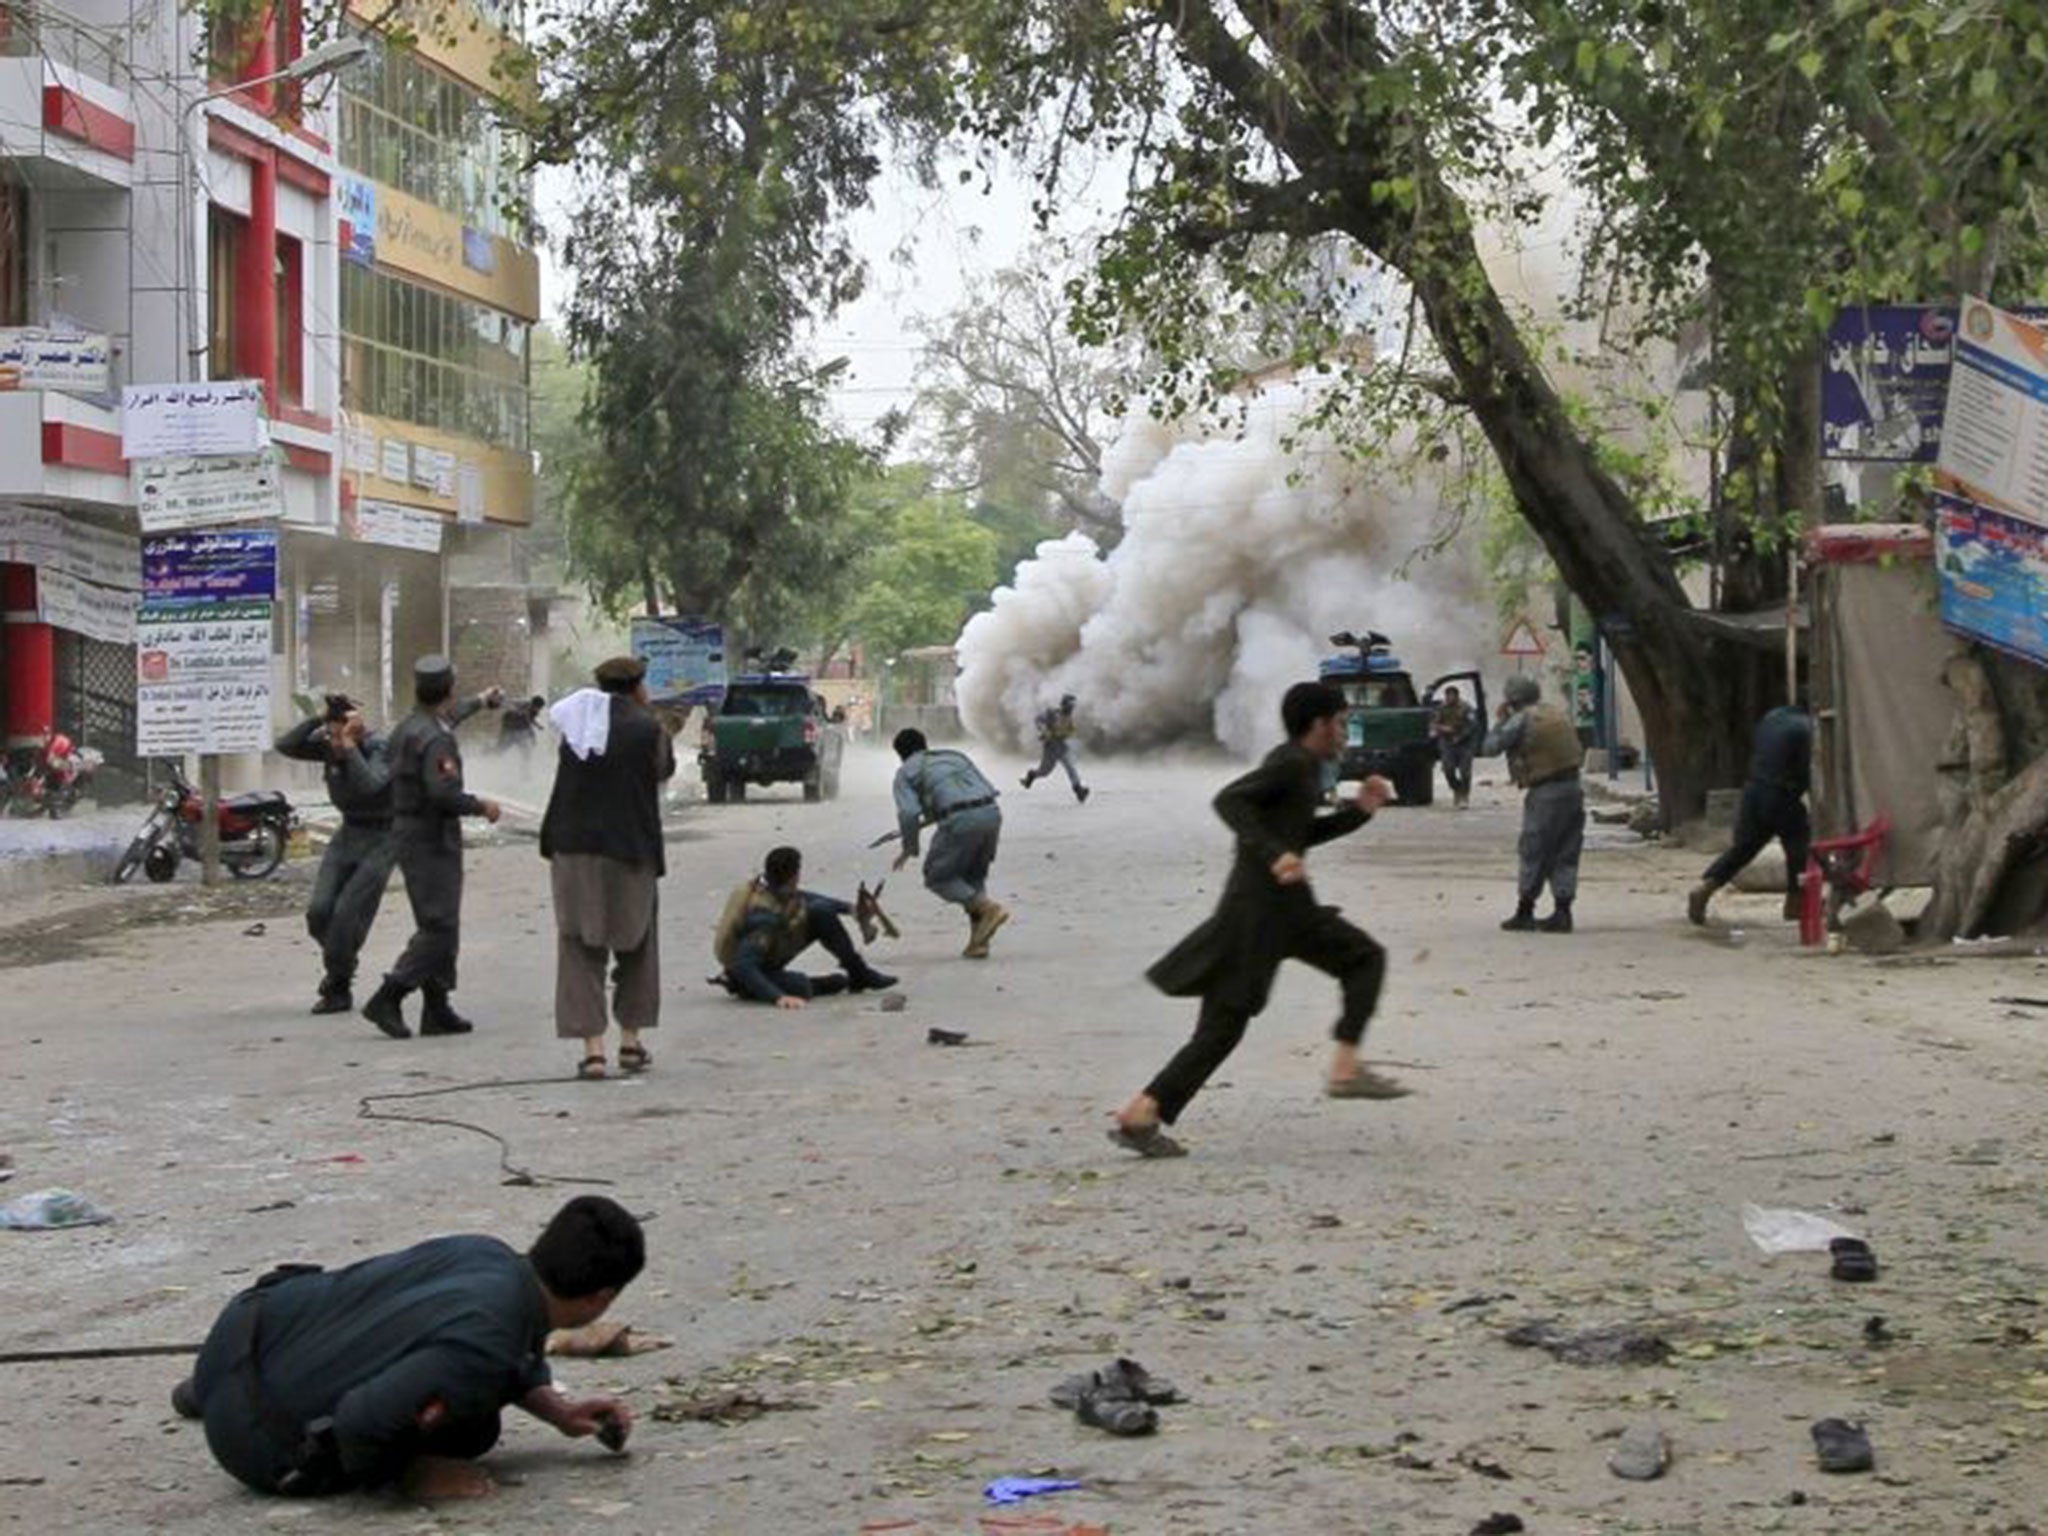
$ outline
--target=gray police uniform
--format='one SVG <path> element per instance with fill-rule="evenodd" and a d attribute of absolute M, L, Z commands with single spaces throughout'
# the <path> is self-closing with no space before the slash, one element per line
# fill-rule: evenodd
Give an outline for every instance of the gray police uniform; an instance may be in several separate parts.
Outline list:
<path fill-rule="evenodd" d="M 1518 899 L 1526 906 L 1535 902 L 1547 882 L 1557 903 L 1568 908 L 1575 899 L 1586 817 L 1580 770 L 1584 750 L 1568 717 L 1556 705 L 1538 703 L 1519 710 L 1487 736 L 1483 750 L 1487 756 L 1506 752 L 1515 782 L 1525 790 L 1523 825 L 1519 846 Z"/>
<path fill-rule="evenodd" d="M 932 843 L 922 866 L 926 887 L 943 901 L 966 907 L 985 900 L 988 874 L 996 855 L 1002 821 L 997 791 L 964 754 L 952 749 L 927 749 L 903 760 L 893 784 L 903 851 L 914 856 L 919 852 L 921 827 L 933 827 Z"/>
<path fill-rule="evenodd" d="M 464 788 L 461 755 L 453 726 L 434 708 L 421 708 L 396 727 L 389 741 L 394 840 L 417 930 L 387 976 L 385 984 L 402 994 L 417 988 L 426 991 L 430 1006 L 441 1004 L 456 985 L 463 875 L 461 817 L 482 815 L 482 802 Z"/>
<path fill-rule="evenodd" d="M 398 854 L 393 838 L 388 741 L 380 734 L 366 734 L 361 743 L 338 756 L 330 749 L 329 722 L 321 715 L 303 722 L 276 740 L 276 751 L 290 759 L 320 763 L 329 799 L 344 820 L 328 846 L 317 875 L 306 916 L 309 934 L 322 946 L 325 974 L 319 991 L 324 998 L 349 994 L 359 954 L 373 925 Z"/>

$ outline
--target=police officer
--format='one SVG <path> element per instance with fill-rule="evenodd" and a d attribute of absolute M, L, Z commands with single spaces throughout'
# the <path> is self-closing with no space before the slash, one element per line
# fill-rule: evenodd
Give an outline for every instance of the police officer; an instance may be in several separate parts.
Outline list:
<path fill-rule="evenodd" d="M 1507 753 L 1512 778 L 1525 792 L 1516 913 L 1501 925 L 1506 930 L 1567 934 L 1573 931 L 1572 915 L 1586 816 L 1580 773 L 1584 750 L 1572 721 L 1561 708 L 1541 701 L 1536 680 L 1519 675 L 1509 679 L 1495 729 L 1488 734 L 1482 749 L 1486 755 Z M 1555 899 L 1553 912 L 1539 922 L 1534 916 L 1535 904 L 1547 882 Z"/>
<path fill-rule="evenodd" d="M 402 1013 L 402 1000 L 415 988 L 423 993 L 421 1035 L 466 1034 L 473 1026 L 454 1012 L 448 996 L 455 990 L 463 874 L 460 818 L 479 815 L 495 824 L 502 810 L 496 801 L 472 795 L 464 788 L 461 755 L 453 727 L 455 670 L 444 656 L 421 657 L 414 666 L 416 709 L 391 735 L 389 746 L 394 840 L 416 926 L 414 935 L 378 989 L 363 1007 L 363 1015 L 393 1039 L 412 1035 Z M 502 694 L 485 694 L 486 703 L 501 702 Z"/>
<path fill-rule="evenodd" d="M 1042 712 L 1036 718 L 1035 724 L 1042 751 L 1041 760 L 1035 769 L 1026 772 L 1021 781 L 1027 791 L 1041 778 L 1050 778 L 1055 766 L 1064 768 L 1077 801 L 1085 803 L 1091 793 L 1082 781 L 1072 755 L 1072 738 L 1076 732 L 1074 713 L 1077 702 L 1075 695 L 1063 695 L 1057 707 Z"/>
<path fill-rule="evenodd" d="M 1762 851 L 1773 837 L 1782 843 L 1786 857 L 1786 892 L 1783 910 L 1784 920 L 1793 921 L 1799 917 L 1800 881 L 1808 859 L 1811 834 L 1805 799 L 1810 787 L 1812 723 L 1802 704 L 1779 706 L 1766 714 L 1756 727 L 1750 773 L 1741 798 L 1731 847 L 1712 863 L 1688 898 L 1688 918 L 1695 926 L 1706 923 L 1709 901 Z"/>
<path fill-rule="evenodd" d="M 934 834 L 922 868 L 926 887 L 945 902 L 961 906 L 969 919 L 970 937 L 963 954 L 969 959 L 987 959 L 993 934 L 1009 920 L 1010 912 L 987 895 L 987 880 L 999 843 L 1002 818 L 996 790 L 965 754 L 953 749 L 931 749 L 923 733 L 913 728 L 899 731 L 892 742 L 901 763 L 893 785 L 902 848 L 893 866 L 900 870 L 918 855 L 921 830 L 929 825 Z"/>
<path fill-rule="evenodd" d="M 328 695 L 325 712 L 304 721 L 277 739 L 275 749 L 289 759 L 320 763 L 329 799 L 343 819 L 323 857 L 306 914 L 308 932 L 322 947 L 324 973 L 312 1013 L 316 1015 L 353 1011 L 352 983 L 360 950 L 372 928 L 397 855 L 391 836 L 392 819 L 388 741 L 368 728 L 357 706 L 342 694 Z"/>

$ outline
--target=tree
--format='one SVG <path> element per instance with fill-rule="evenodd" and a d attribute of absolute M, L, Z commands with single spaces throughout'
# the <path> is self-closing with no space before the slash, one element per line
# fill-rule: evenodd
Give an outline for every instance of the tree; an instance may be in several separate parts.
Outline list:
<path fill-rule="evenodd" d="M 1414 323 L 1399 352 L 1328 395 L 1365 453 L 1389 441 L 1389 425 L 1452 412 L 1483 435 L 1516 508 L 1605 634 L 1641 706 L 1670 821 L 1690 817 L 1710 786 L 1740 780 L 1749 726 L 1773 684 L 1769 660 L 1686 591 L 1681 560 L 1711 553 L 1733 607 L 1773 597 L 1785 542 L 1821 511 L 1815 342 L 1836 305 L 1877 295 L 1943 298 L 1967 282 L 2021 295 L 2039 279 L 2047 246 L 2037 194 L 2048 144 L 2036 82 L 2048 45 L 2036 7 L 2009 0 L 1957 5 L 1850 0 L 1790 9 L 1753 0 L 1407 0 L 1178 0 L 1045 9 L 935 0 L 898 10 L 821 0 L 783 0 L 776 37 L 829 36 L 864 105 L 853 119 L 872 139 L 902 130 L 921 153 L 934 138 L 957 137 L 1028 159 L 1054 209 L 1077 151 L 1108 151 L 1130 163 L 1130 196 L 1075 309 L 1082 341 L 1134 334 L 1161 365 L 1159 409 L 1194 408 L 1223 388 L 1207 338 L 1232 313 L 1271 319 L 1275 352 L 1302 366 L 1339 365 L 1345 329 L 1314 281 L 1334 248 L 1399 275 Z M 1634 348 L 1709 335 L 1707 378 L 1723 406 L 1727 483 L 1703 536 L 1657 475 L 1634 483 L 1615 470 L 1613 433 L 1565 385 L 1573 359 L 1505 297 L 1481 254 L 1484 241 L 1543 215 L 1547 199 L 1526 171 L 1533 143 L 1586 219 L 1584 299 Z M 2038 673 L 2014 688 L 2037 698 Z"/>
<path fill-rule="evenodd" d="M 972 516 L 962 496 L 937 490 L 929 466 L 906 465 L 893 468 L 867 491 L 864 530 L 871 542 L 858 563 L 855 589 L 844 611 L 844 629 L 863 643 L 872 657 L 888 658 L 914 647 L 952 644 L 969 615 L 984 602 L 999 578 L 997 536 Z"/>
<path fill-rule="evenodd" d="M 1122 532 L 1118 510 L 1098 491 L 1104 439 L 1132 384 L 1128 374 L 1106 350 L 1083 347 L 1072 335 L 1065 265 L 1048 246 L 1020 266 L 996 274 L 947 317 L 922 324 L 927 381 L 918 393 L 917 415 L 929 424 L 931 447 L 951 486 L 973 497 L 976 516 L 1000 533 L 1006 566 L 1029 554 L 1039 540 L 1073 529 L 1085 531 L 1106 547 Z"/>

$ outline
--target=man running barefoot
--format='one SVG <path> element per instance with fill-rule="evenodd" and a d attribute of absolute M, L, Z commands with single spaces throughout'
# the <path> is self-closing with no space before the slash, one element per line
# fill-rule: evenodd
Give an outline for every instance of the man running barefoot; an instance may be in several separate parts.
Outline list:
<path fill-rule="evenodd" d="M 1288 740 L 1217 796 L 1213 807 L 1237 838 L 1237 856 L 1216 912 L 1148 971 L 1148 978 L 1167 995 L 1202 999 L 1195 1033 L 1153 1081 L 1118 1113 L 1112 1141 L 1148 1157 L 1179 1156 L 1185 1150 L 1164 1132 L 1238 1045 L 1250 1020 L 1265 1008 L 1278 967 L 1288 958 L 1299 959 L 1340 980 L 1343 998 L 1325 1090 L 1330 1097 L 1392 1100 L 1410 1092 L 1402 1083 L 1360 1065 L 1359 1047 L 1383 984 L 1386 953 L 1370 936 L 1315 900 L 1304 856 L 1308 848 L 1355 831 L 1394 796 L 1390 782 L 1376 775 L 1362 782 L 1353 803 L 1323 814 L 1321 768 L 1342 753 L 1346 699 L 1336 687 L 1304 682 L 1289 688 L 1281 707 Z"/>

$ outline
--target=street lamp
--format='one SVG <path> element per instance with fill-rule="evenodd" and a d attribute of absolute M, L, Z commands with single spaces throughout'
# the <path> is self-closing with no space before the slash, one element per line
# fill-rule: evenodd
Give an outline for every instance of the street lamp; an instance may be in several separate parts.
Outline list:
<path fill-rule="evenodd" d="M 254 78 L 237 81 L 199 95 L 184 107 L 179 115 L 180 213 L 182 221 L 193 220 L 194 175 L 201 150 L 194 144 L 194 115 L 207 104 L 262 86 L 283 82 L 300 83 L 324 77 L 370 55 L 372 46 L 360 36 L 342 36 L 306 51 L 282 68 Z M 201 827 L 202 879 L 207 886 L 220 882 L 218 807 L 220 787 L 220 759 L 216 753 L 201 754 L 200 771 L 203 812 Z M 198 372 L 197 360 L 206 347 L 201 344 L 197 299 L 199 229 L 188 222 L 183 233 L 180 267 L 190 274 L 183 284 L 187 327 L 180 382 L 193 382 Z"/>

